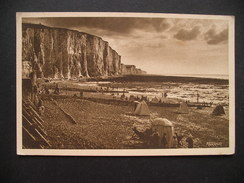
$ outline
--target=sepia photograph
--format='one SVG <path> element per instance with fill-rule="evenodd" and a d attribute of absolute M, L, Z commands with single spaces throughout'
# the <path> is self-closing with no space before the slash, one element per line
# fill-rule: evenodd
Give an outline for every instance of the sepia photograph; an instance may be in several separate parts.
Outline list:
<path fill-rule="evenodd" d="M 168 156 L 201 155 L 229 155 L 235 153 L 235 103 L 234 16 L 148 13 L 43 13 L 24 13 L 18 12 L 16 16 L 16 48 L 17 118 L 16 122 L 17 136 L 17 155 L 108 156 Z"/>

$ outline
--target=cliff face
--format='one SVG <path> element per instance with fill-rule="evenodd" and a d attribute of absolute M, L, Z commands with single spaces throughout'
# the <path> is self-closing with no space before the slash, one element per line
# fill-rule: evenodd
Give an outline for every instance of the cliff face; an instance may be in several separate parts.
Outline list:
<path fill-rule="evenodd" d="M 146 72 L 141 70 L 141 69 L 135 67 L 137 66 L 133 65 L 127 65 L 121 64 L 121 74 L 125 75 L 129 75 L 142 74 L 146 74 Z"/>
<path fill-rule="evenodd" d="M 22 24 L 22 52 L 23 70 L 25 74 L 30 70 L 34 68 L 37 72 L 38 77 L 65 78 L 81 77 L 109 76 L 123 74 L 124 70 L 121 63 L 121 56 L 116 51 L 111 48 L 107 42 L 96 36 L 95 36 L 80 32 L 66 29 L 56 28 L 52 28 L 41 25 L 29 24 Z"/>

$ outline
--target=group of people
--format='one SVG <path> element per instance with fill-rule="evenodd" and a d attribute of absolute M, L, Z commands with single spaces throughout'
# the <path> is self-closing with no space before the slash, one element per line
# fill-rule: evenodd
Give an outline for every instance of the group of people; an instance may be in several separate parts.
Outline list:
<path fill-rule="evenodd" d="M 157 148 L 161 149 L 168 148 L 180 148 L 184 146 L 183 141 L 182 141 L 184 136 L 176 133 L 166 132 L 166 131 L 160 134 L 157 130 L 150 128 L 151 129 L 147 129 L 143 132 L 138 132 L 137 130 L 133 129 L 139 137 L 143 140 L 147 140 L 147 145 L 151 148 Z M 187 147 L 189 148 L 193 148 L 193 139 L 192 135 L 188 135 L 185 139 L 186 144 L 187 142 Z"/>
<path fill-rule="evenodd" d="M 153 148 L 169 148 L 169 144 L 166 137 L 166 133 L 164 133 L 162 138 L 160 137 L 158 132 L 153 132 L 152 136 L 151 134 L 150 142 L 150 146 Z"/>
<path fill-rule="evenodd" d="M 182 140 L 183 136 L 178 136 L 177 132 L 173 137 L 172 142 L 168 142 L 167 134 L 165 132 L 161 138 L 159 134 L 159 133 L 155 131 L 151 136 L 150 141 L 149 143 L 152 148 L 178 148 L 182 147 Z M 193 148 L 193 140 L 191 136 L 187 137 L 185 141 L 187 142 L 187 147 L 189 148 Z"/>
<path fill-rule="evenodd" d="M 125 96 L 125 94 L 122 94 L 120 98 L 125 100 L 134 101 L 144 101 L 142 100 L 147 101 L 148 101 L 148 100 L 147 96 L 143 96 L 139 97 L 139 96 L 130 95 L 129 97 Z"/>

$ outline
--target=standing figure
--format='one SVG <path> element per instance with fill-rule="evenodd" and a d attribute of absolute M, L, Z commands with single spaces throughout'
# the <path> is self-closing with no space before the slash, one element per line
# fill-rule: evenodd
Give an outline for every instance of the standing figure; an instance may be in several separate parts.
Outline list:
<path fill-rule="evenodd" d="M 179 134 L 175 133 L 176 139 L 177 139 L 178 147 L 182 146 L 181 139 L 182 141 L 183 137 L 182 135 L 177 135 Z"/>
<path fill-rule="evenodd" d="M 134 101 L 134 111 L 135 111 L 137 107 L 140 102 L 136 101 Z"/>
<path fill-rule="evenodd" d="M 59 95 L 60 91 L 59 88 L 58 83 L 56 83 L 54 93 L 55 94 Z"/>
<path fill-rule="evenodd" d="M 80 91 L 80 96 L 82 99 L 83 95 L 83 91 Z"/>
<path fill-rule="evenodd" d="M 197 103 L 199 103 L 199 96 L 200 96 L 197 90 Z"/>
<path fill-rule="evenodd" d="M 31 85 L 31 100 L 33 103 L 37 95 L 38 90 L 37 87 L 37 78 L 36 71 L 34 71 L 30 73 Z"/>
<path fill-rule="evenodd" d="M 176 136 L 173 136 L 173 140 L 172 145 L 173 148 L 177 148 L 178 146 L 178 142 Z"/>
<path fill-rule="evenodd" d="M 166 148 L 168 143 L 167 141 L 166 134 L 167 133 L 164 133 L 162 139 L 161 140 L 161 144 L 163 148 Z"/>
<path fill-rule="evenodd" d="M 167 93 L 165 91 L 164 96 L 165 99 L 167 97 Z"/>
<path fill-rule="evenodd" d="M 39 114 L 42 116 L 44 114 L 45 108 L 43 104 L 43 103 L 42 99 L 39 99 L 38 106 Z"/>
<path fill-rule="evenodd" d="M 193 148 L 193 139 L 190 137 L 189 136 L 186 140 L 186 141 L 188 144 L 188 148 Z"/>
<path fill-rule="evenodd" d="M 159 143 L 160 139 L 158 132 L 153 132 L 152 136 L 151 137 L 151 144 L 152 148 L 158 148 L 159 147 Z"/>
<path fill-rule="evenodd" d="M 162 92 L 162 98 L 164 98 L 164 92 Z"/>

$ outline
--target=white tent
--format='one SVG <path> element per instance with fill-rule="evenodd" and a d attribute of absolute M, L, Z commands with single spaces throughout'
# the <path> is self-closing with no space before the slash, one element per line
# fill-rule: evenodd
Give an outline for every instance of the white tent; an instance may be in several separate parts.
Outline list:
<path fill-rule="evenodd" d="M 184 102 L 183 101 L 180 105 L 179 110 L 178 108 L 178 113 L 183 114 L 188 114 L 189 112 L 187 104 Z"/>
<path fill-rule="evenodd" d="M 145 101 L 143 101 L 138 104 L 137 105 L 136 110 L 135 108 L 134 114 L 139 115 L 150 115 L 150 112 L 148 106 Z"/>
<path fill-rule="evenodd" d="M 173 146 L 173 140 L 174 130 L 173 123 L 168 120 L 169 119 L 163 118 L 157 118 L 152 121 L 152 130 L 158 133 L 160 138 L 159 139 L 159 146 L 160 148 L 161 139 L 163 138 L 164 134 L 166 135 L 167 145 L 166 143 L 166 148 L 169 148 Z"/>

